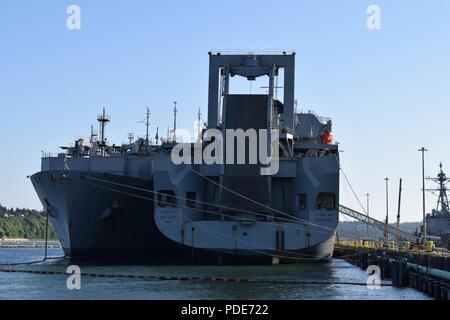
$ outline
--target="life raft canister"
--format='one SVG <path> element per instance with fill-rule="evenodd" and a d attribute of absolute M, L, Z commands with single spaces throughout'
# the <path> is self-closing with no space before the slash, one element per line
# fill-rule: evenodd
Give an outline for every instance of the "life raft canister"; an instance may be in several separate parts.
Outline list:
<path fill-rule="evenodd" d="M 322 144 L 332 144 L 333 142 L 333 138 L 332 133 L 328 130 L 324 130 L 324 131 L 321 138 L 322 142 Z"/>

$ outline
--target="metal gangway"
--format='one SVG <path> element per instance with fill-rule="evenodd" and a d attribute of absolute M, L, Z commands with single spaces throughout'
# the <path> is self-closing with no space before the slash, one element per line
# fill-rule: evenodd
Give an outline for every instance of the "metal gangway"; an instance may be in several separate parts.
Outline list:
<path fill-rule="evenodd" d="M 384 232 L 385 230 L 389 234 L 395 237 L 399 240 L 414 242 L 417 242 L 418 238 L 416 235 L 401 230 L 397 228 L 375 219 L 370 217 L 365 214 L 341 205 L 339 207 L 339 212 L 349 217 L 370 225 Z"/>

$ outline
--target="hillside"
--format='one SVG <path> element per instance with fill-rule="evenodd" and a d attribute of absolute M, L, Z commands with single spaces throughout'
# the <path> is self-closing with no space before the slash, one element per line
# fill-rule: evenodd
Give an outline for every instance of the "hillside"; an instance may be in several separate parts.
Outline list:
<path fill-rule="evenodd" d="M 338 233 L 341 239 L 355 239 L 353 238 L 366 239 L 367 237 L 367 225 L 361 222 L 357 221 L 352 221 L 346 222 L 341 220 L 338 227 Z M 400 223 L 400 229 L 410 233 L 414 233 L 420 227 L 421 223 L 417 222 L 409 222 L 405 223 Z M 370 235 L 372 239 L 380 235 L 380 231 L 370 226 L 369 228 Z"/>
<path fill-rule="evenodd" d="M 39 211 L 26 209 L 9 209 L 0 205 L 0 238 L 15 238 L 38 239 L 45 239 L 45 234 L 46 218 L 44 213 Z M 49 239 L 56 239 L 56 236 L 50 223 L 49 224 Z"/>

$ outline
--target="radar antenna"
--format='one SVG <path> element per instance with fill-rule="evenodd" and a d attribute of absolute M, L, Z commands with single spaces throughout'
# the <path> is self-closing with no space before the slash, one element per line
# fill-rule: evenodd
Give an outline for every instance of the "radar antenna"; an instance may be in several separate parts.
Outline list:
<path fill-rule="evenodd" d="M 202 138 L 201 135 L 202 123 L 201 118 L 202 114 L 201 112 L 201 108 L 199 107 L 197 115 L 197 132 L 198 136 L 197 137 L 197 142 L 201 142 Z"/>
<path fill-rule="evenodd" d="M 149 123 L 150 119 L 150 112 L 149 108 L 147 108 L 146 117 L 146 141 L 148 145 L 149 141 L 149 131 L 150 121 Z"/>
<path fill-rule="evenodd" d="M 97 119 L 98 123 L 99 121 L 100 129 L 100 146 L 104 148 L 106 145 L 106 141 L 105 128 L 107 124 L 111 121 L 110 116 L 106 114 L 106 107 L 104 107 L 103 110 L 102 114 L 99 115 Z"/>
<path fill-rule="evenodd" d="M 440 170 L 437 176 L 437 178 L 432 178 L 430 177 L 426 180 L 433 181 L 439 185 L 439 188 L 435 189 L 426 189 L 426 190 L 435 194 L 435 193 L 439 193 L 438 198 L 437 207 L 436 209 L 438 212 L 447 213 L 450 211 L 448 198 L 447 193 L 448 190 L 447 185 L 450 181 L 447 177 L 443 170 L 443 165 L 444 164 L 440 163 Z"/>
<path fill-rule="evenodd" d="M 145 137 L 146 145 L 149 145 L 149 140 L 150 142 L 149 136 L 150 118 L 150 113 L 151 115 L 149 108 L 147 108 L 146 115 L 146 119 L 142 121 L 138 122 L 139 123 L 145 124 L 146 128 L 146 135 Z"/>
<path fill-rule="evenodd" d="M 177 121 L 176 123 L 178 110 L 177 107 L 177 103 L 175 100 L 174 104 L 174 108 L 173 111 L 174 115 L 174 119 L 173 134 L 173 142 L 176 142 L 176 129 Z"/>
<path fill-rule="evenodd" d="M 129 145 L 133 144 L 134 140 L 134 133 L 128 133 L 129 144 L 131 144 Z"/>
<path fill-rule="evenodd" d="M 96 142 L 98 135 L 98 133 L 94 130 L 94 126 L 92 124 L 91 126 L 90 141 L 91 145 L 92 144 L 95 142 Z"/>

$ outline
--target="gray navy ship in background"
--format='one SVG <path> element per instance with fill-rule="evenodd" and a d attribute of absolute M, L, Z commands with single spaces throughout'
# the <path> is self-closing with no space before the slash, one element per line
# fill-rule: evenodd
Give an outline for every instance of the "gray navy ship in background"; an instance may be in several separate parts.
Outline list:
<path fill-rule="evenodd" d="M 437 195 L 438 199 L 436 209 L 433 209 L 431 213 L 427 214 L 426 218 L 427 238 L 436 242 L 436 244 L 443 247 L 450 248 L 450 211 L 447 193 L 447 185 L 449 180 L 443 170 L 443 166 L 441 162 L 439 172 L 436 178 L 428 178 L 428 180 L 435 182 L 440 186 L 436 189 L 429 189 L 427 190 Z M 423 229 L 422 225 L 421 232 Z"/>
<path fill-rule="evenodd" d="M 339 182 L 339 146 L 332 141 L 332 121 L 310 112 L 297 112 L 294 94 L 295 53 L 282 52 L 274 54 L 227 54 L 210 52 L 208 119 L 196 143 L 190 143 L 194 154 L 211 147 L 216 141 L 206 136 L 210 129 L 225 133 L 226 129 L 265 129 L 270 136 L 275 132 L 280 139 L 274 144 L 269 136 L 268 155 L 279 160 L 279 170 L 272 175 L 261 175 L 264 164 L 251 164 L 189 163 L 175 164 L 170 157 L 177 146 L 176 125 L 176 105 L 173 131 L 164 138 L 156 137 L 156 143 L 150 142 L 147 117 L 147 137 L 121 145 L 110 145 L 105 136 L 105 126 L 111 121 L 104 111 L 98 118 L 100 129 L 99 135 L 92 134 L 89 141 L 79 140 L 56 156 L 43 154 L 41 171 L 32 176 L 31 180 L 57 234 L 67 258 L 77 261 L 137 261 L 160 264 L 254 264 L 287 263 L 307 261 L 327 261 L 332 257 L 336 230 L 338 224 Z M 229 83 L 233 76 L 241 76 L 251 81 L 263 76 L 268 77 L 268 94 L 231 94 Z M 282 73 L 283 95 L 282 100 L 277 97 L 278 79 Z"/>

